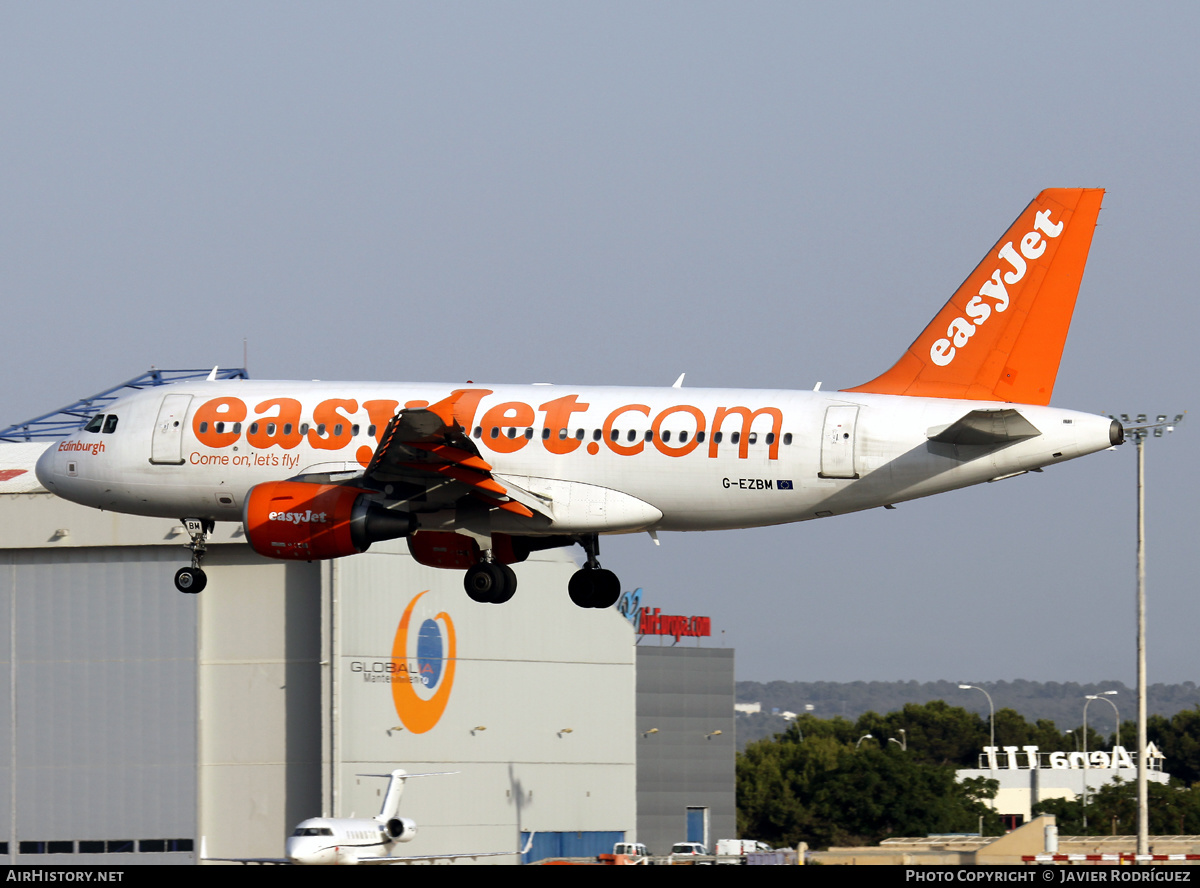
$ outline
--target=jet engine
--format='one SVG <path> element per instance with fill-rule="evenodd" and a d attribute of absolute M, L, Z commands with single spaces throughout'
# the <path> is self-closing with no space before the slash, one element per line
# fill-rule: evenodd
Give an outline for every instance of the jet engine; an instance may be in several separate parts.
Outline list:
<path fill-rule="evenodd" d="M 403 842 L 408 842 L 415 838 L 417 831 L 417 826 L 415 822 L 408 818 L 394 818 L 387 821 L 386 827 L 388 834 L 394 841 Z"/>
<path fill-rule="evenodd" d="M 368 491 L 353 487 L 298 481 L 265 482 L 252 488 L 247 495 L 243 511 L 243 524 L 248 541 L 258 554 L 277 559 L 315 560 L 339 557 L 364 552 L 372 543 L 407 536 L 415 531 L 418 522 L 410 513 L 390 510 L 372 498 Z"/>

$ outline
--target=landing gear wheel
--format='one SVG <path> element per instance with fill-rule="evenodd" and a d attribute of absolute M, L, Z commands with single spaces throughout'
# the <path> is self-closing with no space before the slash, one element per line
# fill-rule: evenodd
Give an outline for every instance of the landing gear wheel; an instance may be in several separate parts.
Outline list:
<path fill-rule="evenodd" d="M 620 598 L 620 582 L 614 573 L 602 568 L 585 566 L 573 574 L 568 584 L 568 593 L 573 603 L 580 607 L 589 608 L 609 608 Z"/>
<path fill-rule="evenodd" d="M 501 565 L 490 562 L 480 562 L 468 569 L 464 578 L 464 587 L 469 597 L 476 602 L 485 603 L 490 603 L 497 588 L 502 586 L 504 579 L 501 569 Z"/>
<path fill-rule="evenodd" d="M 515 593 L 517 586 L 517 578 L 514 571 L 509 566 L 495 562 L 480 562 L 467 570 L 464 580 L 464 586 L 469 597 L 476 602 L 501 604 L 511 599 Z"/>
<path fill-rule="evenodd" d="M 504 576 L 504 581 L 495 591 L 490 601 L 495 604 L 502 604 L 510 600 L 515 593 L 517 586 L 517 578 L 515 573 L 511 567 L 504 564 L 500 564 L 501 571 Z"/>
<path fill-rule="evenodd" d="M 177 591 L 188 594 L 197 594 L 205 588 L 207 581 L 206 573 L 201 568 L 183 567 L 176 572 L 174 580 Z"/>
<path fill-rule="evenodd" d="M 595 575 L 593 583 L 593 595 L 592 608 L 608 608 L 616 604 L 620 596 L 620 582 L 616 575 L 611 571 L 601 568 L 594 571 Z"/>

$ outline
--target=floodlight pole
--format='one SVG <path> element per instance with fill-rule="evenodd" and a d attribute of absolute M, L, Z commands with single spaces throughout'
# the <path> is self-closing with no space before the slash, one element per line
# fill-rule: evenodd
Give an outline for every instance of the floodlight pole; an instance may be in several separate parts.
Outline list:
<path fill-rule="evenodd" d="M 1138 414 L 1132 425 L 1128 413 L 1120 416 L 1126 434 L 1135 439 L 1137 454 L 1137 730 L 1137 863 L 1144 863 L 1149 853 L 1148 828 L 1147 718 L 1145 634 L 1145 519 L 1144 496 L 1144 443 L 1149 434 L 1159 437 L 1174 431 L 1175 426 L 1183 420 L 1185 414 L 1177 414 L 1172 422 L 1166 415 L 1157 415 L 1155 422 L 1148 422 L 1146 414 Z"/>
<path fill-rule="evenodd" d="M 1145 520 L 1144 497 L 1144 446 L 1145 434 L 1136 434 L 1137 466 L 1137 692 L 1138 697 L 1137 712 L 1137 853 L 1140 858 L 1149 854 L 1148 835 L 1148 777 L 1146 765 L 1147 731 L 1145 624 Z"/>

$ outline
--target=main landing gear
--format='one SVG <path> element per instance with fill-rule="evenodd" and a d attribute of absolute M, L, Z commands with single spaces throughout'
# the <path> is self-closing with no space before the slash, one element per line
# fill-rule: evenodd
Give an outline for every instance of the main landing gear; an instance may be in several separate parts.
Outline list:
<path fill-rule="evenodd" d="M 514 596 L 517 586 L 517 578 L 515 572 L 508 565 L 492 560 L 484 560 L 474 565 L 467 570 L 464 580 L 464 586 L 469 597 L 476 602 L 499 604 L 505 603 Z"/>
<path fill-rule="evenodd" d="M 174 580 L 177 590 L 183 593 L 197 594 L 206 587 L 207 577 L 201 566 L 206 550 L 207 535 L 215 529 L 215 522 L 208 519 L 184 518 L 182 522 L 191 539 L 187 547 L 192 551 L 192 562 L 190 567 L 181 568 L 176 572 Z"/>
<path fill-rule="evenodd" d="M 597 534 L 588 534 L 579 538 L 579 542 L 585 550 L 587 557 L 584 566 L 572 575 L 568 587 L 568 593 L 573 603 L 582 608 L 608 608 L 615 604 L 620 596 L 620 581 L 613 572 L 600 567 L 597 556 L 599 547 Z"/>

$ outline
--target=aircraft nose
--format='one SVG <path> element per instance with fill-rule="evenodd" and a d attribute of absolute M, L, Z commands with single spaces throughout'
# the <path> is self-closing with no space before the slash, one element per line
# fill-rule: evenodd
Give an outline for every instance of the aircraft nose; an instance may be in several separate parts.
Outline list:
<path fill-rule="evenodd" d="M 50 491 L 56 490 L 58 476 L 56 464 L 57 460 L 58 444 L 52 444 L 40 455 L 35 465 L 35 474 L 41 486 Z"/>

